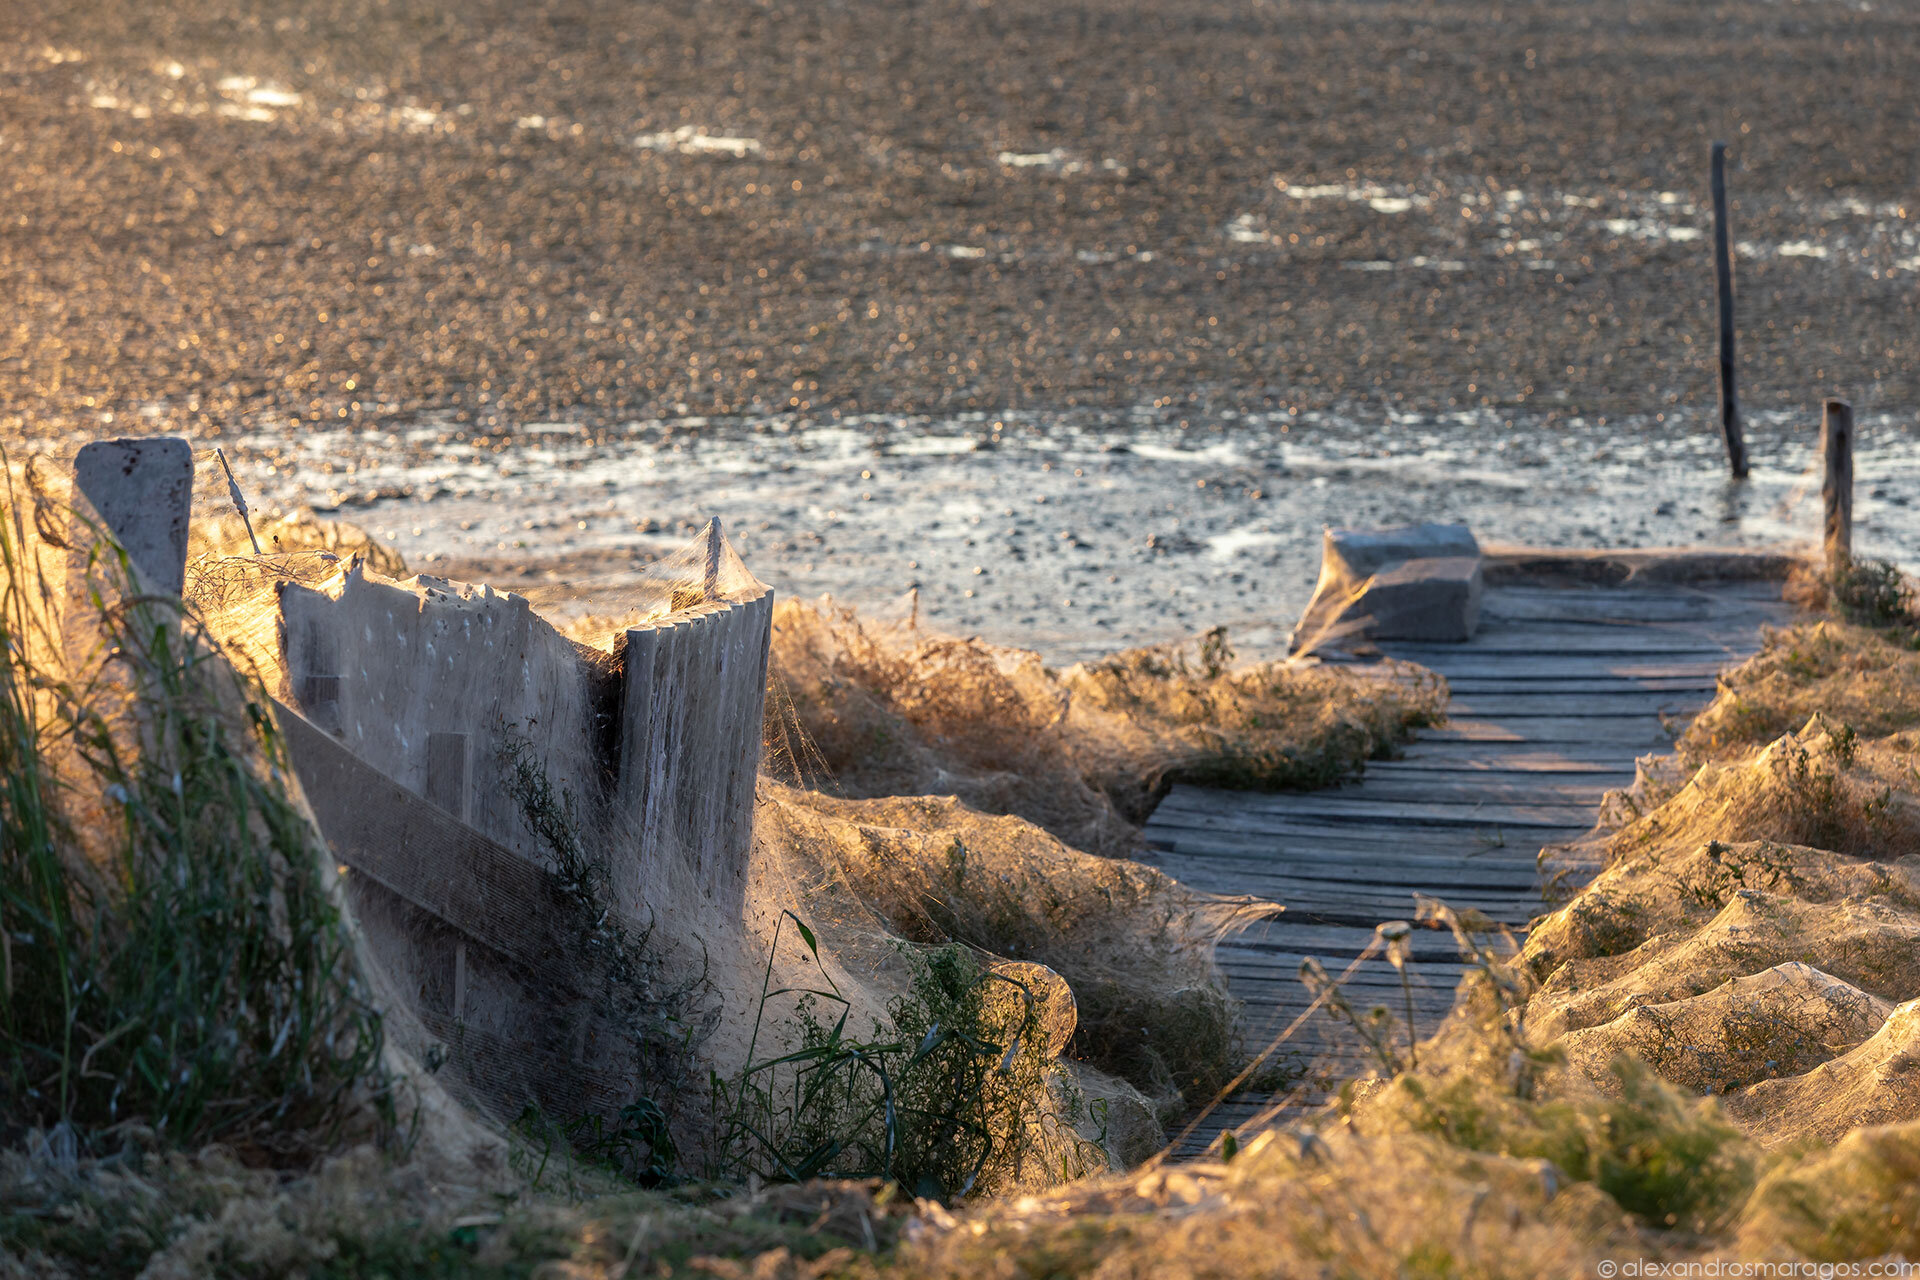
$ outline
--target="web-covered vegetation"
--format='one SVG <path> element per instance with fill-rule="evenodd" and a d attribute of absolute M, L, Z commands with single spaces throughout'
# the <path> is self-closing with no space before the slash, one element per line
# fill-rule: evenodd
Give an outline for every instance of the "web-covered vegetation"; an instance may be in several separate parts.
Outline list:
<path fill-rule="evenodd" d="M 1130 651 L 1063 669 L 1048 668 L 1037 653 L 938 634 L 913 620 L 882 622 L 824 600 L 781 602 L 776 613 L 773 666 L 775 706 L 791 710 L 791 732 L 772 743 L 797 777 L 848 796 L 954 795 L 982 812 L 1023 816 L 1076 848 L 1120 854 L 1135 846 L 1135 827 L 1172 782 L 1263 789 L 1311 788 L 1337 783 L 1445 714 L 1445 681 L 1415 666 L 1388 662 L 1361 672 L 1283 661 L 1237 663 L 1222 629 L 1188 642 Z"/>

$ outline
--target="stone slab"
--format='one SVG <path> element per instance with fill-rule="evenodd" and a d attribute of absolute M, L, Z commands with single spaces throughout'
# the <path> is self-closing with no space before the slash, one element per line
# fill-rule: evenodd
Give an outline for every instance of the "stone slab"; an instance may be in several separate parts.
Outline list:
<path fill-rule="evenodd" d="M 1291 639 L 1294 652 L 1335 650 L 1384 639 L 1458 642 L 1472 638 L 1478 626 L 1482 588 L 1481 551 L 1470 529 L 1463 524 L 1427 524 L 1379 530 L 1328 529 L 1324 535 L 1322 567 L 1313 597 Z"/>
<path fill-rule="evenodd" d="M 1357 603 L 1366 610 L 1368 638 L 1378 639 L 1459 642 L 1471 639 L 1477 630 L 1482 600 L 1482 573 L 1478 556 L 1406 560 L 1371 576 Z"/>

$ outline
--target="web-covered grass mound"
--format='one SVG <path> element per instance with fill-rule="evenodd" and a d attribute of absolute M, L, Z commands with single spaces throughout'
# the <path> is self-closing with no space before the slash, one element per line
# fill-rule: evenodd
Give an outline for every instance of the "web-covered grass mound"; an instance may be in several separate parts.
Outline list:
<path fill-rule="evenodd" d="M 1236 665 L 1223 631 L 1181 644 L 1132 651 L 1055 671 L 1033 652 L 935 634 L 913 623 L 876 621 L 824 600 L 781 602 L 776 611 L 773 656 L 775 708 L 790 709 L 797 736 L 774 741 L 801 777 L 849 796 L 954 795 L 981 812 L 1021 815 L 1075 847 L 1098 853 L 1121 853 L 1135 846 L 1134 827 L 1173 782 L 1265 789 L 1322 787 L 1347 778 L 1444 713 L 1448 691 L 1440 677 L 1408 664 L 1385 663 L 1361 672 L 1280 660 Z"/>

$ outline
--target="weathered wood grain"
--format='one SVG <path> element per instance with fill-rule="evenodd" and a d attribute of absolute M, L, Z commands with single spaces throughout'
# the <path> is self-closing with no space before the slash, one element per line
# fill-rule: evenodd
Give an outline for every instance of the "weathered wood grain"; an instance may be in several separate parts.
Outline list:
<path fill-rule="evenodd" d="M 1615 690 L 1531 692 L 1477 692 L 1453 690 L 1449 710 L 1450 716 L 1464 719 L 1518 716 L 1634 718 L 1665 714 L 1695 714 L 1711 701 L 1712 691 L 1657 691 Z"/>
<path fill-rule="evenodd" d="M 1482 803 L 1468 806 L 1413 803 L 1378 799 L 1355 792 L 1313 792 L 1297 794 L 1227 793 L 1177 787 L 1162 803 L 1186 814 L 1190 822 L 1230 821 L 1232 817 L 1217 814 L 1213 809 L 1222 794 L 1234 797 L 1236 814 L 1273 814 L 1290 819 L 1360 819 L 1375 827 L 1485 827 L 1579 829 L 1589 810 L 1581 805 L 1537 805 Z"/>
<path fill-rule="evenodd" d="M 276 703 L 277 721 L 289 746 L 303 790 L 330 848 L 352 874 L 364 875 L 473 940 L 523 964 L 546 967 L 565 952 L 572 935 L 559 907 L 553 877 L 544 869 L 461 822 L 423 823 L 421 798 L 366 763 L 289 707 Z"/>
<path fill-rule="evenodd" d="M 1829 578 L 1836 583 L 1851 569 L 1852 561 L 1853 447 L 1854 424 L 1851 405 L 1847 401 L 1831 398 L 1825 401 L 1822 420 L 1823 498 L 1823 544 Z"/>
<path fill-rule="evenodd" d="M 1735 329 L 1731 239 L 1725 166 L 1726 143 L 1717 140 L 1712 144 L 1710 185 L 1714 215 L 1714 256 L 1718 323 L 1721 424 L 1731 474 L 1737 480 L 1748 476 L 1748 463 L 1736 388 Z"/>
<path fill-rule="evenodd" d="M 1581 653 L 1486 653 L 1463 646 L 1458 653 L 1427 652 L 1417 655 L 1401 652 L 1396 646 L 1394 654 L 1407 657 L 1447 678 L 1494 677 L 1505 679 L 1579 679 L 1599 677 L 1630 679 L 1649 677 L 1714 677 L 1727 666 L 1727 658 L 1718 652 L 1699 656 L 1681 657 Z"/>
<path fill-rule="evenodd" d="M 1523 677 L 1465 676 L 1448 679 L 1449 691 L 1456 697 L 1475 694 L 1525 694 L 1529 695 L 1642 693 L 1653 694 L 1699 695 L 1703 700 L 1711 696 L 1717 688 L 1717 681 L 1710 675 L 1671 677 L 1621 677 L 1572 675 Z"/>

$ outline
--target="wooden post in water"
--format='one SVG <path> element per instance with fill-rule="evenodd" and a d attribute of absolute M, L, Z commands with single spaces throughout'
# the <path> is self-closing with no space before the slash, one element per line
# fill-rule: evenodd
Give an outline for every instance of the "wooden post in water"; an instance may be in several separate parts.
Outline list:
<path fill-rule="evenodd" d="M 1853 483 L 1853 417 L 1850 403 L 1839 399 L 1829 399 L 1825 402 L 1822 421 L 1824 474 L 1822 493 L 1824 509 L 1824 545 L 1829 579 L 1836 585 L 1851 566 L 1852 497 Z"/>
<path fill-rule="evenodd" d="M 1746 478 L 1749 470 L 1736 393 L 1732 269 L 1725 168 L 1725 142 L 1712 143 L 1711 160 L 1711 186 L 1714 211 L 1714 250 L 1718 305 L 1721 421 L 1731 472 L 1735 479 Z"/>

